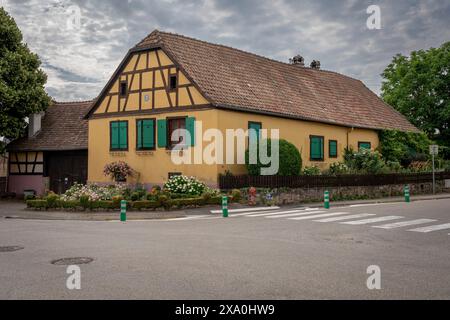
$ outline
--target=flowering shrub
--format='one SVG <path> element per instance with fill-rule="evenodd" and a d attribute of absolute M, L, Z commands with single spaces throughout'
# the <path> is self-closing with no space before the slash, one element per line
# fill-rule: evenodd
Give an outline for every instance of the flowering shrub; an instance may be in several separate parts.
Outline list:
<path fill-rule="evenodd" d="M 125 181 L 126 177 L 132 175 L 133 173 L 133 169 L 126 163 L 122 161 L 117 161 L 119 162 L 113 162 L 109 164 L 105 165 L 103 172 L 105 176 L 109 176 L 116 181 Z"/>
<path fill-rule="evenodd" d="M 378 151 L 372 151 L 368 149 L 363 148 L 357 152 L 355 152 L 351 149 L 345 150 L 344 157 L 344 162 L 348 168 L 354 171 L 361 173 L 365 173 L 374 174 L 385 173 L 388 169 L 381 155 Z"/>
<path fill-rule="evenodd" d="M 126 185 L 122 184 L 118 184 L 110 186 L 99 186 L 94 184 L 84 185 L 76 183 L 66 191 L 61 197 L 61 201 L 77 201 L 83 198 L 90 201 L 107 200 L 112 200 L 114 196 L 122 196 L 126 189 Z"/>
<path fill-rule="evenodd" d="M 180 175 L 181 176 L 173 176 L 170 180 L 165 183 L 164 188 L 165 191 L 176 194 L 200 195 L 207 191 L 209 192 L 210 190 L 205 184 L 199 181 L 193 177 L 189 177 Z"/>
<path fill-rule="evenodd" d="M 334 162 L 336 163 L 332 163 L 329 168 L 328 173 L 332 175 L 344 174 L 349 173 L 349 167 L 344 163 L 338 162 Z"/>
<path fill-rule="evenodd" d="M 320 175 L 321 173 L 320 168 L 319 168 L 316 166 L 307 166 L 302 170 L 302 174 L 305 175 Z"/>

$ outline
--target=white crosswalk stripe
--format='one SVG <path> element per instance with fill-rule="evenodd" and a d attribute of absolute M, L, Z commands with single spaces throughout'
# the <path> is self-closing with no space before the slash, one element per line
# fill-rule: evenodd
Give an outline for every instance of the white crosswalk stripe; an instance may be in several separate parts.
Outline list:
<path fill-rule="evenodd" d="M 188 220 L 192 220 L 201 219 L 207 217 L 212 217 L 209 215 L 195 215 L 197 216 L 192 216 L 177 218 L 172 218 L 162 220 L 164 221 L 177 221 Z"/>
<path fill-rule="evenodd" d="M 281 209 L 277 206 L 273 206 L 269 207 L 257 207 L 251 208 L 233 209 L 229 209 L 228 212 L 230 213 L 249 212 L 259 211 L 274 210 Z M 211 210 L 210 212 L 214 214 L 221 213 L 222 213 L 222 210 Z"/>
<path fill-rule="evenodd" d="M 386 221 L 400 219 L 405 217 L 399 216 L 385 216 L 383 217 L 374 218 L 359 220 L 343 222 L 340 222 L 341 224 L 358 225 L 368 224 L 373 223 Z"/>
<path fill-rule="evenodd" d="M 376 215 L 377 214 L 372 214 L 365 213 L 361 214 L 356 214 L 347 216 L 335 217 L 322 219 L 318 220 L 314 220 L 314 221 L 319 222 L 332 222 L 346 220 L 361 218 L 372 216 Z"/>
<path fill-rule="evenodd" d="M 247 217 L 262 217 L 276 215 L 280 215 L 294 213 L 313 212 L 318 210 L 314 209 L 306 209 L 302 210 L 296 209 L 298 210 L 279 211 L 266 213 L 263 213 L 247 215 Z"/>
<path fill-rule="evenodd" d="M 348 212 L 337 212 L 333 213 L 321 214 L 306 216 L 302 217 L 290 218 L 287 219 L 291 220 L 303 220 L 319 218 L 325 217 L 329 217 L 333 216 L 349 214 Z"/>
<path fill-rule="evenodd" d="M 449 229 L 450 229 L 450 223 L 446 223 L 446 224 L 435 225 L 413 229 L 408 230 L 408 231 L 421 232 L 426 233 L 434 231 Z"/>
<path fill-rule="evenodd" d="M 275 215 L 266 216 L 265 218 L 272 219 L 284 218 L 297 216 L 301 216 L 315 214 L 326 212 L 327 211 L 301 211 L 303 212 L 291 213 L 287 214 Z"/>
<path fill-rule="evenodd" d="M 433 219 L 415 219 L 417 220 L 413 220 L 398 222 L 381 225 L 375 226 L 371 226 L 375 228 L 387 229 L 391 229 L 403 227 L 408 226 L 423 224 L 437 221 Z"/>

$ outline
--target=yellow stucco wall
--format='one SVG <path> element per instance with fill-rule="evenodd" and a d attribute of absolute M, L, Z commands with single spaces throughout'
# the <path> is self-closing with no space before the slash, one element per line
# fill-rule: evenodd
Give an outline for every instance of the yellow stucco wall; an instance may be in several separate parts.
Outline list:
<path fill-rule="evenodd" d="M 196 118 L 196 123 L 202 122 L 203 132 L 211 128 L 219 128 L 226 138 L 226 129 L 247 129 L 249 121 L 262 122 L 262 129 L 280 129 L 280 138 L 290 141 L 300 150 L 303 161 L 303 166 L 315 165 L 325 170 L 331 163 L 343 160 L 343 151 L 347 144 L 357 150 L 359 141 L 370 142 L 374 150 L 378 145 L 378 136 L 376 130 L 354 129 L 331 125 L 238 112 L 213 109 L 206 110 L 175 112 L 151 115 L 112 117 L 92 119 L 89 122 L 89 166 L 88 181 L 93 182 L 111 182 L 111 178 L 103 176 L 103 167 L 108 163 L 121 160 L 126 162 L 140 174 L 128 181 L 152 184 L 161 184 L 168 180 L 168 172 L 179 172 L 185 175 L 192 175 L 211 185 L 217 185 L 217 175 L 228 170 L 234 174 L 246 174 L 245 165 L 213 164 L 189 164 L 175 165 L 171 160 L 171 151 L 158 147 L 153 151 L 136 151 L 136 119 L 145 118 L 165 119 L 167 117 L 187 116 Z M 109 122 L 118 120 L 128 120 L 128 151 L 110 152 L 109 147 Z M 310 149 L 310 135 L 324 136 L 324 161 L 309 161 Z M 332 158 L 328 157 L 328 143 L 329 139 L 338 141 L 338 158 Z M 204 149 L 210 142 L 203 142 Z M 200 137 L 196 136 L 197 146 Z"/>
<path fill-rule="evenodd" d="M 357 129 L 306 121 L 294 120 L 254 114 L 224 110 L 218 110 L 219 128 L 223 131 L 230 129 L 242 128 L 247 129 L 249 121 L 262 123 L 262 129 L 279 129 L 281 139 L 284 139 L 294 144 L 300 152 L 303 162 L 303 166 L 310 166 L 314 165 L 322 169 L 326 169 L 331 164 L 338 161 L 343 161 L 343 151 L 347 146 L 352 147 L 357 150 L 359 141 L 367 142 L 371 142 L 372 149 L 377 148 L 379 142 L 376 130 Z M 310 135 L 324 136 L 324 161 L 310 161 Z M 234 174 L 245 174 L 246 170 L 244 165 L 228 165 L 224 164 L 219 166 L 219 172 L 223 173 L 228 170 Z M 338 144 L 338 158 L 329 158 L 328 140 L 337 140 Z"/>
<path fill-rule="evenodd" d="M 111 182 L 110 178 L 103 175 L 103 169 L 106 164 L 116 161 L 124 161 L 140 174 L 135 177 L 130 179 L 127 182 L 136 182 L 150 184 L 161 184 L 168 180 L 168 172 L 180 172 L 185 175 L 191 176 L 195 176 L 210 185 L 215 185 L 218 173 L 218 167 L 215 165 L 175 165 L 171 160 L 171 151 L 161 148 L 156 147 L 155 151 L 140 151 L 136 150 L 136 119 L 148 118 L 163 119 L 167 117 L 173 117 L 184 116 L 195 117 L 197 121 L 202 121 L 204 130 L 218 127 L 217 111 L 210 109 L 211 110 L 193 111 L 188 113 L 184 112 L 175 112 L 164 114 L 137 116 L 111 117 L 98 119 L 93 119 L 89 120 L 88 170 L 88 182 L 102 183 Z M 109 133 L 109 122 L 119 120 L 128 120 L 128 151 L 114 152 L 110 152 Z"/>

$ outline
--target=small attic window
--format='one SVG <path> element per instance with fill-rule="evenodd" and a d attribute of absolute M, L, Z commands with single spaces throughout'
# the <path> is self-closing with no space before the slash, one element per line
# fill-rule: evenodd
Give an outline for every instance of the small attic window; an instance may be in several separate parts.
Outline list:
<path fill-rule="evenodd" d="M 120 84 L 120 96 L 126 96 L 127 94 L 127 82 L 125 81 L 121 81 Z"/>
<path fill-rule="evenodd" d="M 177 76 L 175 75 L 170 75 L 169 78 L 169 89 L 171 90 L 175 90 L 177 87 Z"/>

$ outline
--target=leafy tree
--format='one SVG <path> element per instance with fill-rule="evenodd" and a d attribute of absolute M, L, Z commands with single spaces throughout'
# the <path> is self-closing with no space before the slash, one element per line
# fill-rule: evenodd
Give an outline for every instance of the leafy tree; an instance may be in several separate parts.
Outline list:
<path fill-rule="evenodd" d="M 37 55 L 31 52 L 26 44 L 22 42 L 22 35 L 14 20 L 4 9 L 0 7 L 0 136 L 12 140 L 21 136 L 24 132 L 27 124 L 26 119 L 30 114 L 37 113 L 46 109 L 51 101 L 44 88 L 47 78 L 44 72 L 39 68 L 41 63 Z"/>
<path fill-rule="evenodd" d="M 381 95 L 385 102 L 391 105 L 405 116 L 415 125 L 426 133 L 431 139 L 435 140 L 438 144 L 446 146 L 444 150 L 446 158 L 450 158 L 450 46 L 450 42 L 446 42 L 439 48 L 432 48 L 428 50 L 413 51 L 409 57 L 399 54 L 394 57 L 392 63 L 386 68 L 382 74 L 383 78 L 382 91 Z"/>
<path fill-rule="evenodd" d="M 286 176 L 299 175 L 301 170 L 302 165 L 302 161 L 300 153 L 296 147 L 291 143 L 285 140 L 281 139 L 279 141 L 279 170 L 277 175 Z M 269 167 L 271 164 L 265 165 L 261 164 L 259 157 L 259 151 L 258 149 L 257 164 L 249 164 L 249 150 L 247 150 L 245 155 L 246 159 L 246 163 L 247 169 L 250 175 L 260 175 L 262 167 Z M 267 154 L 270 155 L 271 151 L 272 140 L 267 138 Z"/>
<path fill-rule="evenodd" d="M 425 133 L 404 132 L 393 130 L 384 130 L 379 132 L 380 145 L 379 149 L 385 161 L 396 162 L 401 163 L 403 167 L 408 167 L 412 161 L 423 161 L 428 159 L 429 146 L 432 142 Z"/>

